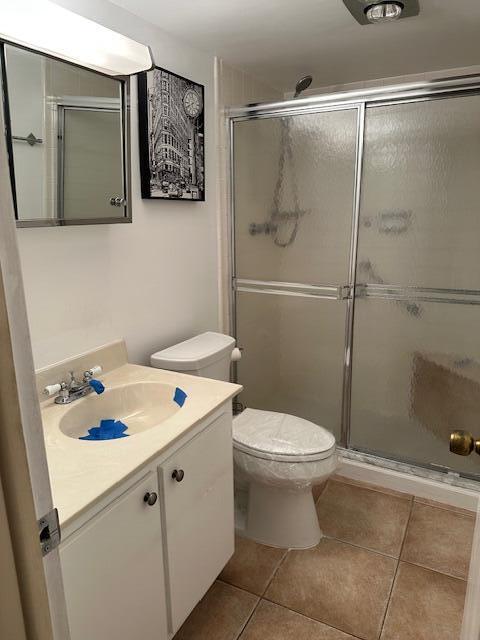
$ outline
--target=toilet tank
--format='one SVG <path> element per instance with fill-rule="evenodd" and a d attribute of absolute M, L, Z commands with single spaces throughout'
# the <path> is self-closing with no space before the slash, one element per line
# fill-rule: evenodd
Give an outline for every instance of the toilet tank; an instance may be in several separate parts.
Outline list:
<path fill-rule="evenodd" d="M 212 332 L 206 332 L 192 338 L 152 354 L 150 361 L 152 367 L 158 368 L 225 381 L 229 381 L 230 375 L 230 365 L 232 352 L 235 347 L 235 339 L 223 334 Z"/>

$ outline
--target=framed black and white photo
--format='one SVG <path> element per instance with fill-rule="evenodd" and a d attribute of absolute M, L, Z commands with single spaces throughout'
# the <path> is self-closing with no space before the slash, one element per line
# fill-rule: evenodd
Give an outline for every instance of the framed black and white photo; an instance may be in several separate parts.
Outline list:
<path fill-rule="evenodd" d="M 139 133 L 141 184 L 142 198 L 152 198 L 199 201 L 205 201 L 204 105 L 204 86 L 156 66 L 153 70 L 139 74 L 138 80 Z"/>

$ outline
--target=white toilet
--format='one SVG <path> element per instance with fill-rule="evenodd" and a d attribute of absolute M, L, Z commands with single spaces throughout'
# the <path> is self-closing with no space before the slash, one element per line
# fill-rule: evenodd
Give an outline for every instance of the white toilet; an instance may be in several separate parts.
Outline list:
<path fill-rule="evenodd" d="M 247 408 L 233 419 L 233 444 L 235 471 L 236 528 L 239 534 L 267 545 L 285 548 L 308 548 L 316 545 L 322 538 L 312 493 L 312 486 L 321 482 L 334 472 L 337 464 L 334 436 L 324 428 L 301 418 L 281 413 Z M 207 332 L 151 355 L 151 363 L 153 367 L 228 381 L 230 372 L 230 363 L 235 341 L 232 337 L 212 332 Z"/>

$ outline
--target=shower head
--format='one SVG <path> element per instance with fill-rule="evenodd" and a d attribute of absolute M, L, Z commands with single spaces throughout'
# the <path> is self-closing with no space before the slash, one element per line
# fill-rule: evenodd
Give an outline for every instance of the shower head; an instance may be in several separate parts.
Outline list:
<path fill-rule="evenodd" d="M 311 75 L 306 75 L 299 80 L 296 85 L 295 88 L 294 98 L 296 98 L 305 90 L 311 85 L 313 78 Z"/>

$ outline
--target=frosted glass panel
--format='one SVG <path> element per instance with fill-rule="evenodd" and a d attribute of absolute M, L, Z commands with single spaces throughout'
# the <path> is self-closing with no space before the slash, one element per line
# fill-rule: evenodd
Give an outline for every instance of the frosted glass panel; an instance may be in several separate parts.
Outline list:
<path fill-rule="evenodd" d="M 346 306 L 344 302 L 314 298 L 257 293 L 237 292 L 237 332 L 238 344 L 244 349 L 242 358 L 238 364 L 238 380 L 246 387 L 239 400 L 249 407 L 290 413 L 310 420 L 327 428 L 339 439 L 340 432 L 344 349 L 345 317 Z"/>
<path fill-rule="evenodd" d="M 234 132 L 235 221 L 236 247 L 236 274 L 238 278 L 319 284 L 343 284 L 347 281 L 353 204 L 357 115 L 356 108 L 322 113 L 236 122 Z"/>
<path fill-rule="evenodd" d="M 378 299 L 357 299 L 355 310 L 351 428 L 351 447 L 368 450 L 394 458 L 449 467 L 460 472 L 477 474 L 479 470 L 478 457 L 463 458 L 449 452 L 449 435 L 453 429 L 465 429 L 480 437 L 479 409 L 480 405 L 480 341 L 477 337 L 480 320 L 480 306 L 429 302 L 408 303 L 401 301 Z"/>
<path fill-rule="evenodd" d="M 479 192 L 480 160 L 480 95 L 368 108 L 366 122 L 359 245 L 358 281 L 411 286 L 464 289 L 480 289 L 480 217 Z"/>

